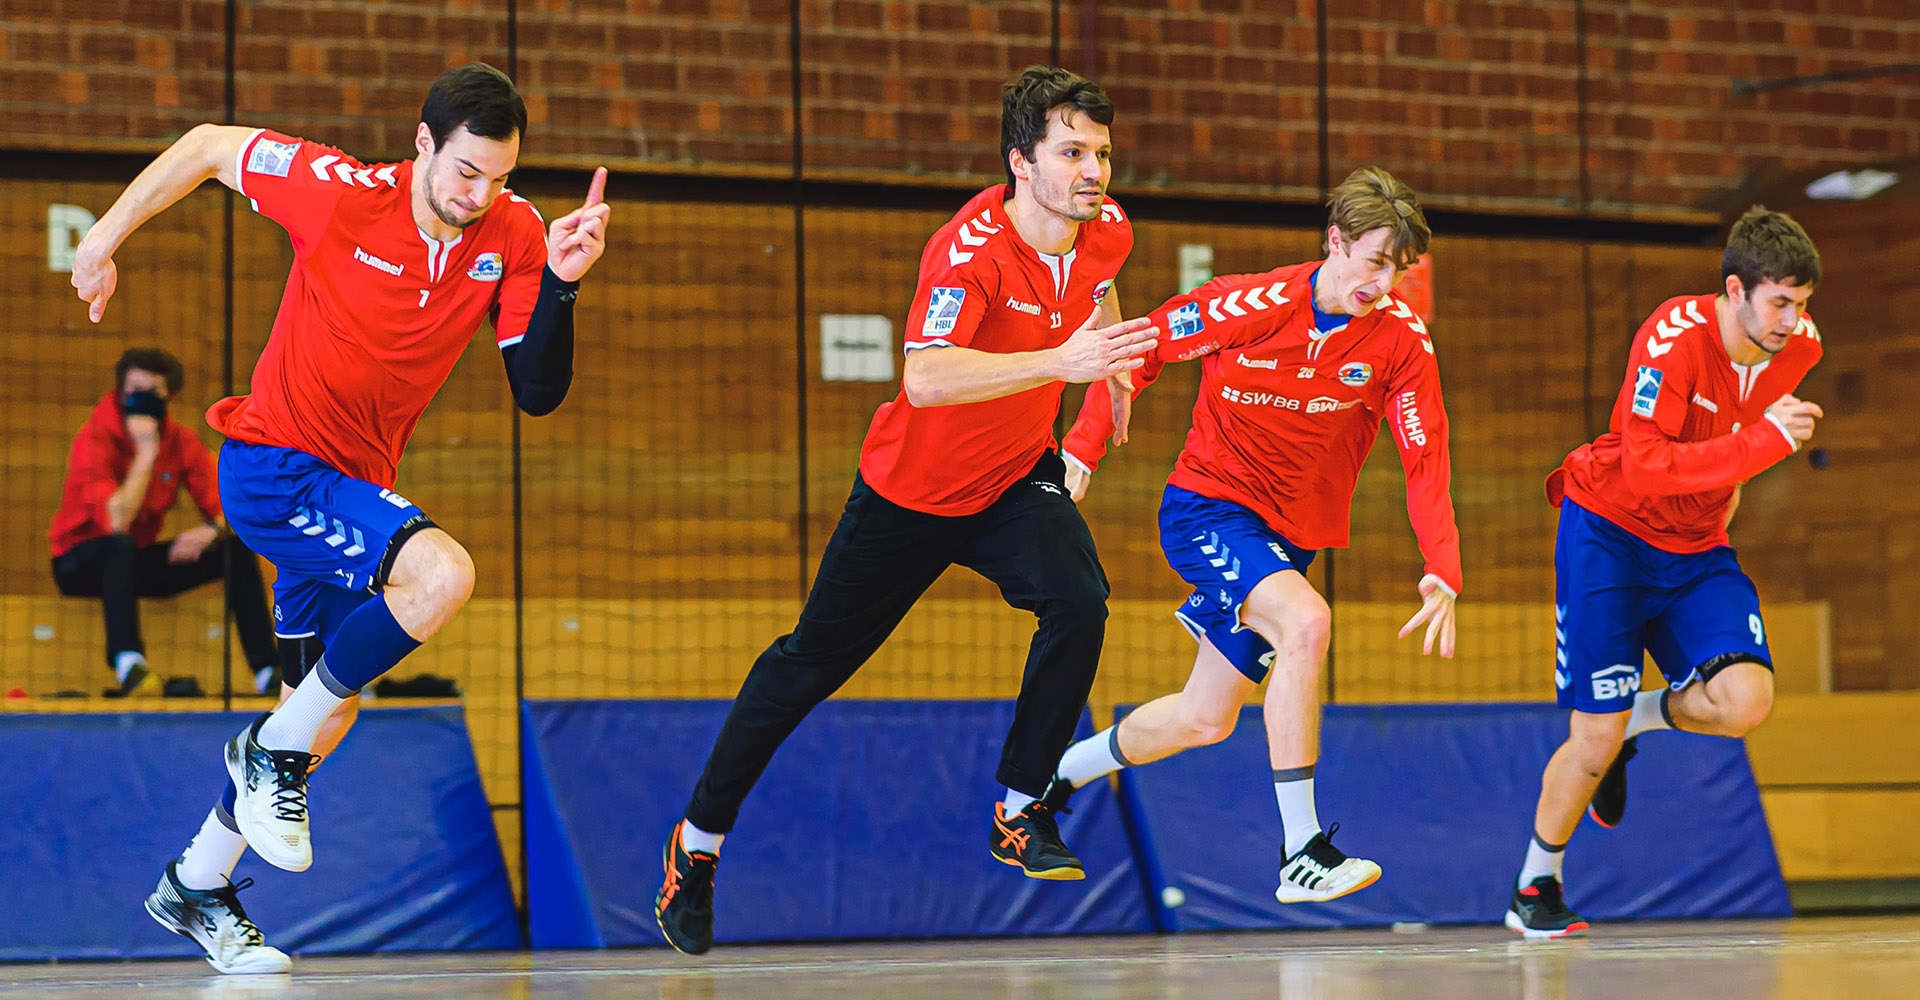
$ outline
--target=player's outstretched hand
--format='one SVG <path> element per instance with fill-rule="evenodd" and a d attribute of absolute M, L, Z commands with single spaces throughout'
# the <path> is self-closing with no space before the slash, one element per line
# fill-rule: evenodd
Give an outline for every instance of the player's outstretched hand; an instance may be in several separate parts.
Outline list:
<path fill-rule="evenodd" d="M 560 278 L 567 281 L 579 281 L 604 252 L 606 230 L 611 209 L 602 199 L 608 172 L 603 166 L 594 172 L 586 200 L 582 207 L 556 220 L 551 224 L 548 238 L 549 254 L 548 267 Z"/>
<path fill-rule="evenodd" d="M 1816 419 L 1825 417 L 1822 409 L 1816 404 L 1798 399 L 1790 394 L 1783 396 L 1768 407 L 1766 414 L 1776 420 L 1796 442 L 1807 442 L 1813 434 Z"/>
<path fill-rule="evenodd" d="M 1061 380 L 1074 383 L 1090 383 L 1141 367 L 1145 362 L 1144 356 L 1157 346 L 1157 332 L 1149 316 L 1128 320 L 1103 328 L 1095 328 L 1101 311 L 1097 306 L 1084 323 L 1054 351 Z"/>
<path fill-rule="evenodd" d="M 111 249 L 83 238 L 76 250 L 70 281 L 80 299 L 90 304 L 89 317 L 94 324 L 102 320 L 106 304 L 117 288 L 117 268 L 111 256 Z"/>
<path fill-rule="evenodd" d="M 1403 639 L 1424 623 L 1427 627 L 1423 645 L 1423 654 L 1434 653 L 1437 639 L 1439 652 L 1444 658 L 1454 657 L 1456 628 L 1455 619 L 1456 598 L 1436 576 L 1429 574 L 1420 581 L 1419 590 L 1424 600 L 1423 607 L 1403 627 L 1398 634 Z"/>

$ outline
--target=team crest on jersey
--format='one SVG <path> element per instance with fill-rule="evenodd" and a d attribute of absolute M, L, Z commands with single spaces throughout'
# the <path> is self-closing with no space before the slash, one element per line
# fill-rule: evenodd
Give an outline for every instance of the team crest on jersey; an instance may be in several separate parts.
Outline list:
<path fill-rule="evenodd" d="M 1204 321 L 1201 315 L 1201 308 L 1199 302 L 1190 302 L 1171 312 L 1168 317 L 1169 339 L 1174 341 L 1198 334 L 1204 329 Z"/>
<path fill-rule="evenodd" d="M 1342 384 L 1352 387 L 1358 387 L 1366 385 L 1372 379 L 1373 371 L 1372 366 L 1367 363 L 1350 363 L 1341 366 L 1338 373 L 1338 379 Z"/>
<path fill-rule="evenodd" d="M 1096 285 L 1092 294 L 1092 300 L 1096 305 L 1101 303 L 1110 291 L 1114 283 L 1112 279 L 1100 282 Z"/>
<path fill-rule="evenodd" d="M 293 143 L 284 143 L 263 138 L 255 143 L 246 163 L 246 172 L 279 177 L 287 177 L 299 145 Z"/>
<path fill-rule="evenodd" d="M 504 271 L 502 258 L 499 253 L 490 252 L 479 254 L 466 274 L 470 278 L 485 282 L 494 282 L 500 280 Z"/>
<path fill-rule="evenodd" d="M 933 287 L 922 333 L 924 337 L 937 339 L 951 335 L 956 328 L 967 290 L 957 287 Z"/>
<path fill-rule="evenodd" d="M 1637 372 L 1632 404 L 1632 411 L 1635 415 L 1649 418 L 1653 417 L 1663 378 L 1663 371 L 1649 366 L 1640 366 Z"/>

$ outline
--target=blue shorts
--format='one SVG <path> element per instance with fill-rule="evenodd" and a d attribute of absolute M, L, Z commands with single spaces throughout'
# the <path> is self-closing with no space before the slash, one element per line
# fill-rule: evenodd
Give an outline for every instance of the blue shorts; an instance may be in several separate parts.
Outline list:
<path fill-rule="evenodd" d="M 317 638 L 329 642 L 342 620 L 383 586 L 393 541 L 429 523 L 420 509 L 399 494 L 340 472 L 316 457 L 297 450 L 231 440 L 220 447 L 217 479 L 226 518 L 240 539 L 275 566 L 275 634 L 283 638 Z"/>
<path fill-rule="evenodd" d="M 1675 691 L 1709 671 L 1730 662 L 1751 661 L 1772 668 L 1755 587 L 1740 567 L 1733 549 L 1723 545 L 1700 553 L 1678 554 L 1660 550 L 1615 524 L 1567 500 L 1562 502 L 1556 548 L 1557 704 L 1590 714 L 1629 711 L 1641 683 L 1643 651 L 1648 652 Z"/>
<path fill-rule="evenodd" d="M 1170 485 L 1165 490 L 1159 514 L 1161 544 L 1171 567 L 1196 589 L 1174 614 L 1196 639 L 1204 636 L 1241 673 L 1257 684 L 1267 677 L 1274 651 L 1264 638 L 1240 621 L 1240 608 L 1257 584 L 1273 574 L 1290 570 L 1305 573 L 1316 552 L 1300 549 L 1267 526 L 1257 514 L 1236 503 L 1213 499 Z"/>

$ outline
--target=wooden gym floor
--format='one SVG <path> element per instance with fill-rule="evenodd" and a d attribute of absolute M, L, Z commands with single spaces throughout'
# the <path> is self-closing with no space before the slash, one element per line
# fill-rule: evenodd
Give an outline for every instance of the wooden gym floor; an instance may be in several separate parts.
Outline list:
<path fill-rule="evenodd" d="M 1535 1000 L 1695 998 L 1809 1000 L 1913 997 L 1920 978 L 1920 915 L 1804 918 L 1784 921 L 1621 924 L 1599 928 L 1586 940 L 1524 943 L 1502 928 L 1481 926 L 1401 933 L 1380 930 L 722 948 L 697 960 L 659 951 L 508 953 L 298 959 L 291 977 L 221 977 L 197 961 L 0 966 L 0 997 L 95 998 L 458 998 L 462 1000 L 525 998 L 705 1000 L 910 997 L 914 1000 L 1114 997 L 1162 1000 L 1273 997 L 1289 1000 L 1366 1000 L 1409 997 Z"/>

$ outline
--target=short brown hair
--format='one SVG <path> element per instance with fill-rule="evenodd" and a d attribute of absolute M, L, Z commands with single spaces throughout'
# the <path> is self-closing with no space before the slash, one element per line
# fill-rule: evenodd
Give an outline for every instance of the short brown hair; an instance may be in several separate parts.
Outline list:
<path fill-rule="evenodd" d="M 1771 211 L 1756 203 L 1733 224 L 1723 255 L 1723 283 L 1727 276 L 1738 276 L 1745 291 L 1750 292 L 1760 284 L 1771 281 L 1792 285 L 1811 286 L 1821 278 L 1821 258 L 1811 239 L 1801 226 L 1785 213 Z"/>
<path fill-rule="evenodd" d="M 116 363 L 114 390 L 117 395 L 124 386 L 127 372 L 136 369 L 155 373 L 165 378 L 169 395 L 180 393 L 184 383 L 184 368 L 180 361 L 166 350 L 154 347 L 143 347 L 127 349 Z"/>
<path fill-rule="evenodd" d="M 1039 143 L 1047 136 L 1051 112 L 1064 108 L 1069 113 L 1083 113 L 1100 125 L 1111 126 L 1114 118 L 1114 106 L 1099 86 L 1065 69 L 1035 65 L 1027 68 L 1020 76 L 1003 87 L 1001 158 L 1009 189 L 1016 185 L 1008 153 L 1017 148 L 1028 162 L 1033 161 Z"/>
<path fill-rule="evenodd" d="M 1380 167 L 1367 166 L 1355 170 L 1333 190 L 1329 198 L 1329 227 L 1338 227 L 1344 240 L 1350 245 L 1364 234 L 1383 227 L 1392 229 L 1388 250 L 1400 267 L 1410 266 L 1429 248 L 1432 234 L 1417 196 L 1413 190 Z M 1323 241 L 1323 251 L 1330 252 L 1330 244 Z"/>

